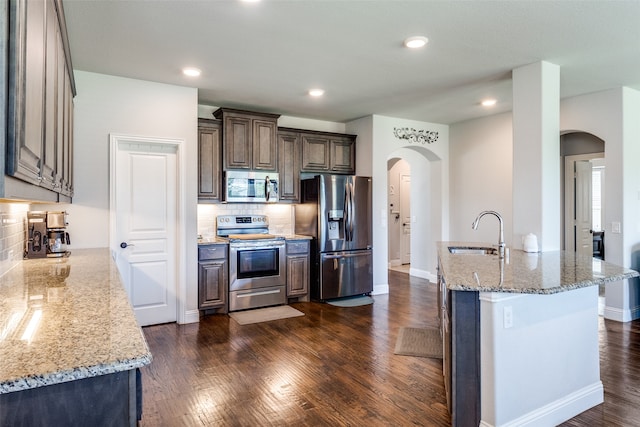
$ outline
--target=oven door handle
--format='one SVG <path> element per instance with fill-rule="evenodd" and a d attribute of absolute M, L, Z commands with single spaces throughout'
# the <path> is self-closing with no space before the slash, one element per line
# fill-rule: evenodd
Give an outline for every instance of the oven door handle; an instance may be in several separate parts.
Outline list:
<path fill-rule="evenodd" d="M 261 249 L 259 250 L 268 249 L 283 249 L 285 245 L 284 240 L 283 243 L 269 244 L 265 245 L 256 243 L 250 243 L 230 244 L 230 250 L 244 250 Z"/>
<path fill-rule="evenodd" d="M 275 290 L 263 291 L 253 292 L 249 292 L 237 295 L 237 298 L 251 297 L 254 296 L 262 295 L 277 294 L 281 292 L 281 290 L 277 289 Z"/>
<path fill-rule="evenodd" d="M 360 252 L 358 253 L 349 254 L 337 255 L 323 255 L 323 259 L 335 259 L 350 258 L 362 256 L 367 254 Z"/>

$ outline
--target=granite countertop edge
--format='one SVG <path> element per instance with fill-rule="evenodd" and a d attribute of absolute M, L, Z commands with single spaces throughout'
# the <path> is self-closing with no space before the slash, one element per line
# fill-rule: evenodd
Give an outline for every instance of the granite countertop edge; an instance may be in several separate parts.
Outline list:
<path fill-rule="evenodd" d="M 29 375 L 29 376 L 6 381 L 0 384 L 0 394 L 22 391 L 35 388 L 78 380 L 121 372 L 143 367 L 150 364 L 152 360 L 151 353 L 135 358 L 91 366 L 83 367 L 36 375 Z"/>
<path fill-rule="evenodd" d="M 437 243 L 437 250 L 442 274 L 445 280 L 447 289 L 455 291 L 491 292 L 518 294 L 530 294 L 549 295 L 632 278 L 640 275 L 637 271 L 592 258 L 581 257 L 573 252 L 558 251 L 531 253 L 526 253 L 520 250 L 510 250 L 510 254 L 503 262 L 495 255 L 451 254 L 447 248 L 451 246 L 470 247 L 497 247 L 489 243 L 445 241 Z M 602 271 L 593 270 L 593 261 L 600 263 Z M 534 261 L 534 267 L 527 264 Z M 519 283 L 519 287 L 513 285 Z"/>

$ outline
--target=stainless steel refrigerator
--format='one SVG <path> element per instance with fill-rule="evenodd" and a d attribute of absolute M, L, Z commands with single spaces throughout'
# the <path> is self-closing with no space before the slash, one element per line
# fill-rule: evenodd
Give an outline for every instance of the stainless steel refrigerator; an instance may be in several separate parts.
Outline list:
<path fill-rule="evenodd" d="M 295 205 L 295 234 L 313 236 L 311 251 L 311 299 L 324 300 L 371 293 L 373 289 L 372 264 L 372 219 L 371 208 L 372 190 L 370 177 L 338 175 L 320 175 L 301 181 L 302 203 Z"/>

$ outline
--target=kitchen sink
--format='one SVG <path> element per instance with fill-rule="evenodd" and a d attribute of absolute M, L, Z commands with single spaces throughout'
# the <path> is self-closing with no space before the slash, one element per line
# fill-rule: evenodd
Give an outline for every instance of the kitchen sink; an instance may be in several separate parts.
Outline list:
<path fill-rule="evenodd" d="M 498 255 L 498 249 L 491 247 L 479 247 L 457 246 L 448 247 L 450 253 L 455 254 L 465 254 L 488 255 Z"/>

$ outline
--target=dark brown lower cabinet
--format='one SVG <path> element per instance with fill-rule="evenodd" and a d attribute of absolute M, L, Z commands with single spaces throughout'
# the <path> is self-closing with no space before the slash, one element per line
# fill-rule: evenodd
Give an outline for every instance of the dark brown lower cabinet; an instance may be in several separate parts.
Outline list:
<path fill-rule="evenodd" d="M 142 412 L 142 391 L 139 370 L 134 369 L 125 371 L 40 387 L 0 395 L 0 427 L 26 426 L 35 427 L 58 426 L 93 426 L 97 427 L 126 426 L 136 426 Z"/>
<path fill-rule="evenodd" d="M 310 246 L 309 240 L 287 240 L 286 244 L 287 252 L 286 258 L 287 278 L 287 298 L 308 296 L 309 290 Z"/>
<path fill-rule="evenodd" d="M 200 310 L 216 310 L 225 314 L 228 310 L 227 304 L 228 296 L 228 272 L 227 251 L 228 245 L 224 244 L 212 244 L 210 245 L 199 245 L 198 250 L 198 306 Z"/>

